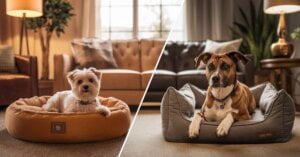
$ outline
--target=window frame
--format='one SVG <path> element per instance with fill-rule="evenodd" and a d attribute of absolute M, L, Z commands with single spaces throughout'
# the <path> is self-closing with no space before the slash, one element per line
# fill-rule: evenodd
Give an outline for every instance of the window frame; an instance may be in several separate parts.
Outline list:
<path fill-rule="evenodd" d="M 104 33 L 108 33 L 108 39 L 111 40 L 112 40 L 111 34 L 114 32 L 132 32 L 132 39 L 138 39 L 142 38 L 139 36 L 140 30 L 139 32 L 139 0 L 132 0 L 133 2 L 133 9 L 132 13 L 133 13 L 132 17 L 133 23 L 132 30 L 130 31 L 125 31 L 121 30 L 117 31 L 112 31 L 111 22 L 111 14 L 110 12 L 109 23 L 108 31 L 102 31 L 102 29 L 100 29 L 100 34 Z M 150 30 L 146 31 L 140 31 L 142 32 L 155 32 L 159 33 L 159 38 L 163 38 L 163 34 L 167 32 L 171 32 L 172 28 L 169 29 L 171 30 L 163 30 L 163 7 L 168 6 L 181 6 L 181 4 L 163 4 L 162 0 L 160 0 L 160 2 L 159 4 L 149 5 L 142 5 L 145 6 L 158 6 L 160 11 L 160 16 L 159 14 L 160 21 L 159 23 L 160 27 L 159 31 Z M 111 7 L 111 3 L 109 3 L 109 6 L 104 6 L 109 8 L 109 11 L 111 11 L 112 5 Z"/>

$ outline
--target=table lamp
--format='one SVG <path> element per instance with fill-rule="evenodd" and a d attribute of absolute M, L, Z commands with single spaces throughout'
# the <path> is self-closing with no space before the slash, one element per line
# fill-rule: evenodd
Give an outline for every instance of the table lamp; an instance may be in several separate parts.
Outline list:
<path fill-rule="evenodd" d="M 274 57 L 290 57 L 292 54 L 294 49 L 293 45 L 287 42 L 286 39 L 286 29 L 285 14 L 290 13 L 292 13 L 300 11 L 300 0 L 264 0 L 264 12 L 268 14 L 280 14 L 280 17 L 278 27 L 278 32 L 279 40 L 271 45 L 271 50 L 273 58 Z"/>
<path fill-rule="evenodd" d="M 43 4 L 43 0 L 6 0 L 6 11 L 7 15 L 13 16 L 16 17 L 20 17 L 22 18 L 20 34 L 20 42 L 19 55 L 23 54 L 22 53 L 23 33 L 25 31 L 26 40 L 27 50 L 27 55 L 31 54 L 30 53 L 29 50 L 28 37 L 27 28 L 25 18 L 32 18 L 42 16 L 43 12 L 42 13 Z"/>

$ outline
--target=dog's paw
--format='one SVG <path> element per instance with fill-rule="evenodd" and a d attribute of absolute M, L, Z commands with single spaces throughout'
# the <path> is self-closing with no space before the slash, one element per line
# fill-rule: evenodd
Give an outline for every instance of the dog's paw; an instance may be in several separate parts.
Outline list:
<path fill-rule="evenodd" d="M 230 124 L 223 121 L 222 121 L 217 128 L 216 133 L 218 137 L 226 136 L 228 133 L 231 125 Z"/>
<path fill-rule="evenodd" d="M 189 136 L 190 138 L 194 138 L 198 136 L 199 134 L 201 119 L 201 117 L 197 116 L 196 115 L 190 124 L 189 127 Z"/>
<path fill-rule="evenodd" d="M 97 112 L 101 112 L 99 113 L 106 117 L 109 117 L 111 114 L 111 112 L 109 108 L 107 107 L 103 107 L 96 109 L 99 111 Z"/>
<path fill-rule="evenodd" d="M 46 109 L 46 111 L 51 112 L 58 112 L 60 111 L 56 108 L 48 108 L 50 109 Z"/>

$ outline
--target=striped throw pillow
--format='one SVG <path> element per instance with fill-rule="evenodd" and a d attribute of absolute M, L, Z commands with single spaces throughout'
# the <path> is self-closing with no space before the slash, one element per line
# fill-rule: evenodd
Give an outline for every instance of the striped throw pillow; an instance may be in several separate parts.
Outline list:
<path fill-rule="evenodd" d="M 0 49 L 0 72 L 5 72 L 12 73 L 16 72 L 15 62 L 14 55 L 13 51 L 11 46 L 1 46 Z"/>

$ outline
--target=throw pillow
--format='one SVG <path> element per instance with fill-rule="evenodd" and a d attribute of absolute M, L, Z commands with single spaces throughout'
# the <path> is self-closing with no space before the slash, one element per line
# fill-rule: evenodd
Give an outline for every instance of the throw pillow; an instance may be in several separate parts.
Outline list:
<path fill-rule="evenodd" d="M 76 64 L 78 65 L 77 68 L 85 68 L 94 67 L 98 69 L 114 69 L 118 67 L 114 57 L 113 52 L 112 45 L 110 41 L 102 41 L 95 39 L 76 39 L 78 40 L 73 40 L 71 43 L 72 47 L 72 51 L 75 59 Z"/>
<path fill-rule="evenodd" d="M 239 51 L 239 49 L 241 45 L 243 40 L 241 39 L 237 39 L 235 40 L 224 42 L 218 42 L 210 40 L 208 40 L 207 39 L 205 48 L 203 52 L 206 53 L 225 53 L 233 51 Z M 237 65 L 237 70 L 240 71 L 244 71 L 245 67 L 241 62 L 238 62 Z M 205 67 L 205 65 L 202 61 L 199 68 L 204 69 Z"/>
<path fill-rule="evenodd" d="M 241 45 L 243 40 L 241 39 L 236 39 L 238 40 L 234 40 L 225 42 L 218 42 L 210 40 L 208 40 L 206 41 L 206 45 L 204 51 L 202 52 L 219 53 L 224 53 L 232 51 L 238 51 Z"/>
<path fill-rule="evenodd" d="M 0 48 L 0 72 L 5 72 L 12 73 L 16 72 L 15 60 L 13 51 L 11 46 L 3 46 L 1 47 Z"/>

